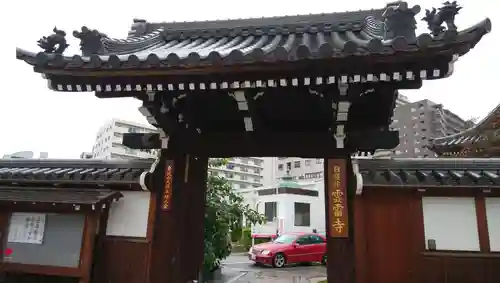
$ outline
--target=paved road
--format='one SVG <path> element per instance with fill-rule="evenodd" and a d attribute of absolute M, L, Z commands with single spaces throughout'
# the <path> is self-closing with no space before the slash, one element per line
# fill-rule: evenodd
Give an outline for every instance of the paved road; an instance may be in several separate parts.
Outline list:
<path fill-rule="evenodd" d="M 256 266 L 244 255 L 233 255 L 223 261 L 223 267 L 222 272 L 224 277 L 219 283 L 251 283 L 249 282 L 262 283 L 266 282 L 275 283 L 309 283 L 310 279 L 327 276 L 325 267 L 320 265 L 302 266 L 293 266 L 276 269 L 270 267 L 260 266 Z"/>

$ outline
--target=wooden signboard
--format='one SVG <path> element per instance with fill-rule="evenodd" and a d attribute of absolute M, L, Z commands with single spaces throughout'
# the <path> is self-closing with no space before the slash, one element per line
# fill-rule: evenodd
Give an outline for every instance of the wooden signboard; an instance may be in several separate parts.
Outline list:
<path fill-rule="evenodd" d="M 328 165 L 329 183 L 328 181 L 329 215 L 329 233 L 332 238 L 348 238 L 348 229 L 349 221 L 348 216 L 347 193 L 347 188 L 346 159 L 330 159 Z"/>
<path fill-rule="evenodd" d="M 172 169 L 172 165 L 167 165 L 165 172 L 164 181 L 164 188 L 162 202 L 162 211 L 166 211 L 170 210 L 171 206 L 172 190 L 172 180 L 173 176 Z"/>

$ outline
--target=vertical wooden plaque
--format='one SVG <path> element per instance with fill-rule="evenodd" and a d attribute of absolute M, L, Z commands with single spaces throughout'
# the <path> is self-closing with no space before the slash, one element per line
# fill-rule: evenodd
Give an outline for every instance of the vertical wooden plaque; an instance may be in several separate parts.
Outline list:
<path fill-rule="evenodd" d="M 172 165 L 170 164 L 166 166 L 164 180 L 164 185 L 162 201 L 162 211 L 166 211 L 170 210 L 171 206 L 172 192 L 172 180 L 173 176 L 172 169 Z"/>
<path fill-rule="evenodd" d="M 348 227 L 349 223 L 347 197 L 347 176 L 346 172 L 347 168 L 345 159 L 330 159 L 328 166 L 328 196 L 329 200 L 328 203 L 329 207 L 328 211 L 329 215 L 329 227 L 328 227 L 330 236 L 334 238 L 348 238 Z"/>

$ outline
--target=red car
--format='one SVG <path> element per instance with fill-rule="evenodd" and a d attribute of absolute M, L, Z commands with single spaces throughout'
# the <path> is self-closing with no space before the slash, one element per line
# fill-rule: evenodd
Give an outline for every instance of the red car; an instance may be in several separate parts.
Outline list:
<path fill-rule="evenodd" d="M 324 264 L 326 263 L 326 238 L 321 235 L 313 233 L 287 233 L 281 235 L 273 241 L 256 245 L 250 248 L 248 255 L 250 260 L 260 264 L 272 265 L 273 267 L 280 268 L 287 264 L 296 263 L 320 262 Z"/>

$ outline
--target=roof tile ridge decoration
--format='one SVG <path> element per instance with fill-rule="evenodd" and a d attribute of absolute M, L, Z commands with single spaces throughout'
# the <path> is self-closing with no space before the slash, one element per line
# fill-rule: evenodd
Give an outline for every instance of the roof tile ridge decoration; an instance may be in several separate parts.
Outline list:
<path fill-rule="evenodd" d="M 81 159 L 0 159 L 0 169 L 5 168 L 93 168 L 100 169 L 104 168 L 111 169 L 115 168 L 138 169 L 149 169 L 153 161 L 146 159 L 122 160 Z"/>
<path fill-rule="evenodd" d="M 420 11 L 419 5 L 411 7 L 405 2 L 394 2 L 387 5 L 384 9 L 326 14 L 280 17 L 258 19 L 202 22 L 215 24 L 211 29 L 197 29 L 188 27 L 194 23 L 165 24 L 156 26 L 143 20 L 134 20 L 133 31 L 127 39 L 111 39 L 101 32 L 84 27 L 80 30 L 73 33 L 80 41 L 82 55 L 62 56 L 66 46 L 65 32 L 55 29 L 54 34 L 41 38 L 38 43 L 44 51 L 36 53 L 16 48 L 17 58 L 40 68 L 71 69 L 85 67 L 86 70 L 117 69 L 124 67 L 128 69 L 151 67 L 189 67 L 222 62 L 226 64 L 251 63 L 271 60 L 293 60 L 340 57 L 377 53 L 391 55 L 397 52 L 417 51 L 422 48 L 442 48 L 449 44 L 464 44 L 457 55 L 463 55 L 480 40 L 482 36 L 491 30 L 491 22 L 487 19 L 468 29 L 458 32 L 453 20 L 461 8 L 455 3 L 445 2 L 444 6 L 438 10 L 427 11 L 423 20 L 427 22 L 430 34 L 415 35 L 416 22 L 415 17 Z M 256 22 L 254 26 L 244 25 L 245 21 Z M 298 21 L 288 23 L 282 19 L 293 19 Z M 233 23 L 232 27 L 224 27 L 228 22 Z M 91 87 L 86 91 L 94 91 Z M 447 24 L 446 30 L 442 25 Z"/>
<path fill-rule="evenodd" d="M 358 159 L 360 170 L 379 170 L 390 169 L 397 170 L 401 169 L 424 170 L 448 169 L 465 170 L 487 170 L 485 169 L 496 171 L 500 170 L 500 158 L 491 158 L 487 159 L 481 158 L 475 159 L 477 158 L 401 158 L 397 159 L 394 158 L 390 159 Z"/>
<path fill-rule="evenodd" d="M 360 161 L 360 172 L 363 178 L 363 184 L 366 186 L 405 186 L 410 187 L 429 186 L 450 186 L 455 187 L 459 186 L 485 188 L 485 186 L 492 188 L 500 188 L 500 159 L 495 159 L 494 162 L 479 162 L 479 160 L 472 160 L 472 162 L 460 163 L 453 164 L 449 159 L 407 159 L 400 159 L 396 160 L 368 160 Z M 435 162 L 428 162 L 431 160 Z"/>
<path fill-rule="evenodd" d="M 214 32 L 220 29 L 241 31 L 245 29 L 256 28 L 272 29 L 273 28 L 286 28 L 289 26 L 294 26 L 330 24 L 331 25 L 356 22 L 361 23 L 368 16 L 372 15 L 380 18 L 385 9 L 370 9 L 366 10 L 349 11 L 313 14 L 287 15 L 264 17 L 254 17 L 244 18 L 222 19 L 198 21 L 170 22 L 159 22 L 151 23 L 144 20 L 135 19 L 129 35 L 141 35 L 146 33 L 152 29 L 161 27 L 168 31 L 182 31 L 184 32 L 201 30 L 205 32 L 210 31 Z M 143 24 L 143 27 L 139 27 L 139 23 Z"/>
<path fill-rule="evenodd" d="M 500 104 L 498 104 L 495 108 L 488 113 L 481 121 L 472 127 L 469 128 L 457 133 L 450 135 L 445 136 L 443 137 L 435 138 L 432 142 L 433 145 L 438 145 L 453 140 L 454 138 L 461 137 L 465 135 L 478 135 L 479 133 L 485 125 L 486 124 L 490 122 L 490 120 L 494 119 L 497 115 L 500 116 Z"/>

